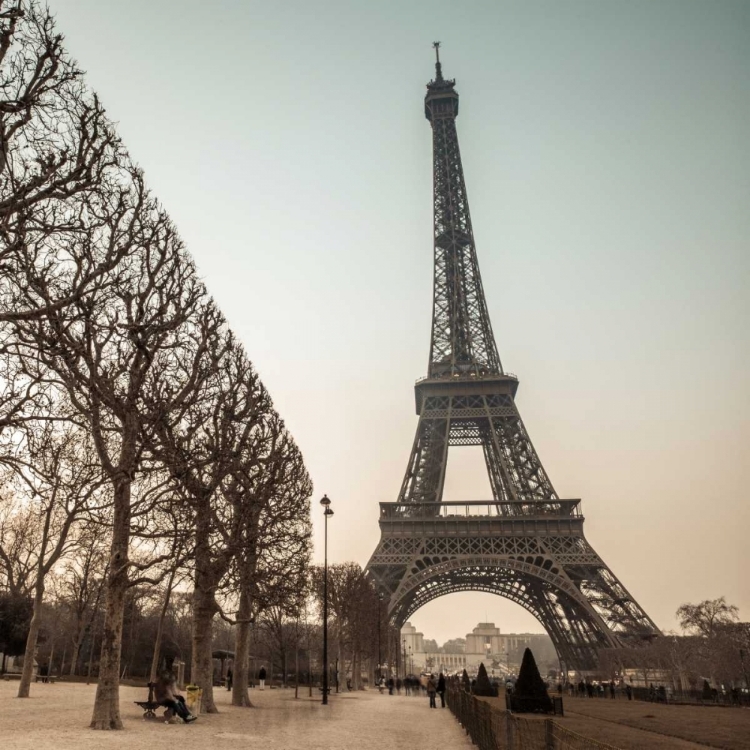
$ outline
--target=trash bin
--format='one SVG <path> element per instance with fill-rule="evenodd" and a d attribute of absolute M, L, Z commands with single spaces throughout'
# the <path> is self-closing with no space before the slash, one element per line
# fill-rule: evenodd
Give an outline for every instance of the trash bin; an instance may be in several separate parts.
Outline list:
<path fill-rule="evenodd" d="M 194 685 L 190 685 L 186 687 L 186 704 L 188 709 L 194 716 L 198 716 L 201 711 L 202 695 L 203 689 Z"/>

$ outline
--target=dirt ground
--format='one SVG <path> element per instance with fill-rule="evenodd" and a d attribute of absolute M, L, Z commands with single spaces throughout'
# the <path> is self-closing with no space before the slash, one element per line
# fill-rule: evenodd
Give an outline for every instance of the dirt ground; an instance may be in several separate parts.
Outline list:
<path fill-rule="evenodd" d="M 125 729 L 116 733 L 88 730 L 96 685 L 58 682 L 54 685 L 32 684 L 32 698 L 16 699 L 18 683 L 0 681 L 0 748 L 7 750 L 95 750 L 107 749 L 140 750 L 168 747 L 191 750 L 221 747 L 279 750 L 379 750 L 385 747 L 418 749 L 438 746 L 443 750 L 470 750 L 473 746 L 448 709 L 429 710 L 427 699 L 382 695 L 375 691 L 331 695 L 329 706 L 323 708 L 318 697 L 308 699 L 307 690 L 300 691 L 301 699 L 294 700 L 294 690 L 250 690 L 255 709 L 232 708 L 227 690 L 215 689 L 220 714 L 201 716 L 195 723 L 167 725 L 160 721 L 143 722 L 142 712 L 132 701 L 147 698 L 146 688 L 120 687 L 121 708 Z"/>

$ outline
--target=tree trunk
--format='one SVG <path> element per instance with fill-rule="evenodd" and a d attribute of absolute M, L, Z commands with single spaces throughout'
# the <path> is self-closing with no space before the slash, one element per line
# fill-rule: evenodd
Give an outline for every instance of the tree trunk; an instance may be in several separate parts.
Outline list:
<path fill-rule="evenodd" d="M 342 634 L 340 624 L 338 628 L 337 647 L 334 676 L 335 684 L 335 692 L 339 693 L 339 674 L 344 665 L 342 657 L 343 653 L 342 638 Z"/>
<path fill-rule="evenodd" d="M 77 673 L 77 664 L 79 657 L 80 651 L 86 631 L 84 628 L 78 638 L 74 641 L 69 672 L 69 676 L 75 676 Z"/>
<path fill-rule="evenodd" d="M 360 656 L 356 643 L 353 650 L 352 663 L 352 689 L 356 691 L 360 688 L 361 679 L 360 675 L 361 673 Z"/>
<path fill-rule="evenodd" d="M 195 536 L 195 581 L 193 597 L 192 648 L 191 681 L 203 689 L 201 712 L 206 713 L 218 713 L 213 696 L 212 633 L 212 622 L 217 609 L 215 597 L 215 583 L 211 563 L 210 534 L 209 522 L 207 509 L 196 513 Z"/>
<path fill-rule="evenodd" d="M 44 578 L 41 574 L 37 579 L 33 609 L 33 613 L 27 638 L 23 667 L 17 697 L 22 698 L 29 698 L 31 678 L 33 673 L 33 666 L 36 653 L 37 643 L 41 622 L 41 611 L 45 587 L 44 584 Z"/>
<path fill-rule="evenodd" d="M 298 698 L 299 682 L 299 641 L 298 634 L 295 630 L 295 699 Z"/>
<path fill-rule="evenodd" d="M 131 484 L 127 477 L 121 477 L 115 486 L 114 499 L 114 513 L 110 561 L 107 579 L 105 618 L 103 626 L 99 676 L 91 724 L 91 728 L 105 730 L 122 728 L 119 706 L 119 678 L 125 598 L 128 586 L 128 579 Z"/>
<path fill-rule="evenodd" d="M 163 605 L 160 612 L 155 640 L 154 649 L 150 673 L 150 682 L 156 682 L 158 669 L 160 660 L 160 651 L 163 632 L 163 626 L 171 595 L 172 588 L 176 572 L 176 568 L 171 571 L 166 590 Z"/>
<path fill-rule="evenodd" d="M 54 659 L 55 641 L 54 637 L 52 641 L 51 647 L 48 665 L 48 674 L 51 675 L 53 674 Z"/>
<path fill-rule="evenodd" d="M 96 620 L 94 619 L 92 626 L 91 642 L 90 646 L 88 662 L 87 681 L 86 685 L 90 684 L 91 677 L 92 671 L 92 666 L 95 643 L 96 633 Z"/>
<path fill-rule="evenodd" d="M 202 706 L 202 713 L 218 713 L 213 697 L 212 631 L 212 623 L 216 608 L 212 592 L 201 591 L 196 587 L 194 592 L 193 613 L 191 681 L 203 689 Z"/>
<path fill-rule="evenodd" d="M 232 696 L 232 705 L 243 707 L 252 707 L 248 691 L 249 677 L 250 635 L 252 607 L 252 603 L 246 587 L 241 588 L 235 635 L 235 654 Z"/>

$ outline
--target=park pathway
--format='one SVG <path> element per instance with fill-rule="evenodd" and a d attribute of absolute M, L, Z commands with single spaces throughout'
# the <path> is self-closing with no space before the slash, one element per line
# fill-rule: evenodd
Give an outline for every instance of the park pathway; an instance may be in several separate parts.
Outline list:
<path fill-rule="evenodd" d="M 5 750 L 151 750 L 162 747 L 175 747 L 181 750 L 215 748 L 279 750 L 414 750 L 438 746 L 443 750 L 469 750 L 473 746 L 448 709 L 429 710 L 427 698 L 381 695 L 374 690 L 332 695 L 329 707 L 320 706 L 319 698 L 308 699 L 306 690 L 300 690 L 300 699 L 294 700 L 294 690 L 250 690 L 255 709 L 238 709 L 229 705 L 229 692 L 216 689 L 220 714 L 200 717 L 193 725 L 167 725 L 161 722 L 143 722 L 141 712 L 131 701 L 145 699 L 146 689 L 121 687 L 121 706 L 125 727 L 123 732 L 95 732 L 87 728 L 96 687 L 64 682 L 53 685 L 32 684 L 32 698 L 25 700 L 14 698 L 18 683 L 0 682 L 0 746 Z"/>

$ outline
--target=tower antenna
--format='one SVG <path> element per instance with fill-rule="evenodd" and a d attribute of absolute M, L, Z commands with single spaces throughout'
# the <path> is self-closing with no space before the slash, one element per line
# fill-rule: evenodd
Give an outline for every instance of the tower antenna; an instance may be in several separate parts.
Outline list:
<path fill-rule="evenodd" d="M 434 41 L 432 46 L 435 50 L 436 58 L 436 80 L 442 81 L 443 79 L 440 60 L 439 55 L 439 50 L 441 45 L 441 41 Z"/>

